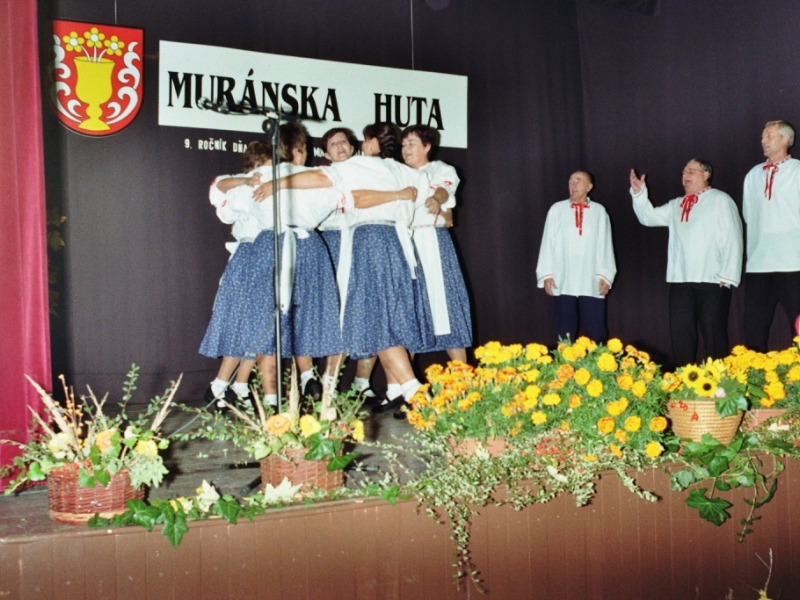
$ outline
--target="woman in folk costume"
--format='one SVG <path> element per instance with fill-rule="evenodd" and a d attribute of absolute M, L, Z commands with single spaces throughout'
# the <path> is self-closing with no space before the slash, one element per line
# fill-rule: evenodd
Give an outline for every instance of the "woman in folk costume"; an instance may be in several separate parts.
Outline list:
<path fill-rule="evenodd" d="M 248 291 L 253 282 L 253 274 L 256 257 L 254 241 L 261 233 L 262 225 L 257 215 L 260 209 L 251 199 L 253 187 L 261 183 L 261 172 L 255 169 L 272 164 L 271 147 L 261 142 L 254 141 L 249 144 L 243 156 L 245 173 L 234 176 L 220 176 L 213 181 L 209 193 L 211 203 L 215 206 L 218 218 L 224 223 L 233 225 L 232 233 L 237 242 L 225 244 L 232 254 L 223 274 L 215 301 L 211 319 L 199 351 L 203 355 L 216 358 L 222 356 L 222 362 L 216 378 L 205 392 L 205 401 L 211 403 L 216 399 L 218 408 L 224 408 L 225 402 L 248 396 L 248 378 L 254 364 L 254 357 L 243 361 L 244 355 L 240 343 L 241 329 L 245 322 L 243 315 L 247 311 Z M 239 365 L 235 383 L 228 389 L 229 381 Z"/>
<path fill-rule="evenodd" d="M 555 203 L 549 210 L 545 224 L 536 271 L 538 284 L 553 300 L 553 318 L 557 339 L 576 338 L 578 332 L 598 342 L 604 341 L 607 337 L 604 300 L 613 283 L 616 271 L 610 222 L 604 207 L 590 200 L 588 195 L 593 187 L 592 177 L 587 171 L 576 171 L 569 178 L 570 199 Z"/>
<path fill-rule="evenodd" d="M 468 293 L 450 234 L 445 227 L 448 215 L 456 205 L 455 192 L 459 184 L 459 178 L 453 167 L 441 161 L 430 161 L 430 155 L 435 148 L 436 130 L 426 125 L 415 125 L 405 129 L 402 134 L 402 154 L 404 162 L 410 167 L 419 169 L 428 175 L 431 185 L 428 198 L 417 206 L 412 227 L 414 240 L 425 275 L 425 280 L 430 301 L 437 343 L 430 351 L 447 351 L 449 359 L 467 362 L 466 348 L 472 345 L 472 327 Z"/>
<path fill-rule="evenodd" d="M 385 410 L 393 409 L 412 396 L 420 386 L 413 373 L 407 350 L 424 351 L 433 344 L 433 331 L 422 272 L 418 265 L 410 232 L 416 202 L 402 200 L 378 201 L 362 198 L 359 190 L 378 190 L 397 195 L 393 190 L 413 187 L 415 200 L 423 202 L 430 186 L 427 176 L 394 160 L 359 155 L 343 162 L 282 178 L 279 182 L 280 189 L 332 188 L 346 194 L 355 208 L 347 212 L 351 230 L 342 230 L 342 241 L 337 276 L 343 306 L 341 316 L 344 345 L 354 359 L 379 355 L 388 378 L 400 383 L 402 396 L 394 401 L 383 400 Z M 271 181 L 255 191 L 256 197 L 268 197 L 272 192 Z M 372 138 L 363 142 L 365 154 L 375 143 L 380 147 L 380 139 Z"/>

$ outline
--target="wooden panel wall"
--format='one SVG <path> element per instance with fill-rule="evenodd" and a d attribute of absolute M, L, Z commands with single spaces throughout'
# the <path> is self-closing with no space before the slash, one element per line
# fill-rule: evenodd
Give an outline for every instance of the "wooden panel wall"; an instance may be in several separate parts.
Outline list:
<path fill-rule="evenodd" d="M 246 521 L 234 526 L 219 521 L 194 523 L 178 549 L 171 548 L 164 536 L 134 528 L 101 532 L 78 528 L 63 534 L 0 540 L 0 598 L 57 599 L 253 599 L 448 599 L 481 597 L 469 583 L 457 588 L 452 581 L 452 552 L 448 528 L 417 512 L 414 501 L 391 506 L 380 501 L 356 502 L 348 501 L 272 512 L 252 523 Z M 800 536 L 800 521 L 794 509 L 800 499 L 800 465 L 792 461 L 780 480 L 778 493 L 745 543 L 736 543 L 737 524 L 745 509 L 740 494 L 734 494 L 736 517 L 720 528 L 705 522 L 683 504 L 684 494 L 669 492 L 667 476 L 659 471 L 643 474 L 641 484 L 663 496 L 660 502 L 651 505 L 626 491 L 612 475 L 601 480 L 592 505 L 578 509 L 568 496 L 518 512 L 505 507 L 484 509 L 474 523 L 472 549 L 492 599 L 723 599 L 731 589 L 736 600 L 755 598 L 768 573 L 758 557 L 767 560 L 771 547 L 775 561 L 769 589 L 771 598 L 800 598 Z"/>

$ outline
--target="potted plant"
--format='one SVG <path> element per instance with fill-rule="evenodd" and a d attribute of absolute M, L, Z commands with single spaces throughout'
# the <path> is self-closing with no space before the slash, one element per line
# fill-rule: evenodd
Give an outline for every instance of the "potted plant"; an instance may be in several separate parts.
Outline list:
<path fill-rule="evenodd" d="M 47 480 L 51 519 L 72 524 L 86 522 L 96 513 L 107 516 L 126 511 L 126 500 L 143 497 L 145 486 L 157 487 L 167 472 L 159 452 L 168 446 L 168 440 L 159 436 L 159 429 L 170 408 L 181 378 L 171 384 L 163 395 L 152 399 L 145 410 L 135 415 L 129 414 L 128 407 L 138 376 L 138 367 L 133 364 L 123 387 L 124 395 L 113 415 L 106 408 L 107 394 L 100 400 L 87 385 L 88 394 L 77 397 L 61 375 L 65 399 L 59 403 L 37 383 L 29 379 L 41 397 L 45 410 L 43 415 L 33 413 L 33 425 L 29 441 L 24 443 L 7 440 L 1 442 L 18 446 L 22 453 L 4 471 L 16 474 L 5 493 L 9 494 L 29 483 Z"/>
<path fill-rule="evenodd" d="M 186 408 L 198 416 L 201 425 L 195 431 L 180 435 L 180 439 L 194 439 L 229 440 L 254 459 L 261 462 L 262 489 L 268 485 L 279 486 L 285 478 L 294 484 L 303 484 L 304 491 L 314 487 L 325 490 L 331 490 L 343 486 L 343 470 L 357 455 L 353 453 L 343 454 L 344 444 L 348 441 L 361 442 L 364 437 L 364 423 L 358 418 L 361 402 L 355 391 L 340 394 L 334 393 L 335 383 L 324 389 L 321 401 L 315 403 L 309 412 L 302 414 L 296 378 L 293 373 L 289 401 L 284 411 L 279 412 L 273 407 L 264 405 L 255 386 L 252 390 L 255 399 L 252 404 L 230 404 L 225 414 L 203 408 Z"/>

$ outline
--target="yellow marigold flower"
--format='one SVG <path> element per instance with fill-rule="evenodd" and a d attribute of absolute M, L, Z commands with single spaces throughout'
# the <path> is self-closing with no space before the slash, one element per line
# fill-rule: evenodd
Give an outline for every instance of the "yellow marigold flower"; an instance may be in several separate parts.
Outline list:
<path fill-rule="evenodd" d="M 574 376 L 574 380 L 580 385 L 585 385 L 589 382 L 591 378 L 591 374 L 588 370 L 584 368 L 580 368 L 575 372 Z"/>
<path fill-rule="evenodd" d="M 617 402 L 620 408 L 620 411 L 623 412 L 628 408 L 629 404 L 628 399 L 624 397 L 620 397 Z"/>
<path fill-rule="evenodd" d="M 598 421 L 597 426 L 599 431 L 604 434 L 608 434 L 612 432 L 615 428 L 615 422 L 613 418 L 607 417 L 603 417 Z"/>
<path fill-rule="evenodd" d="M 623 350 L 623 345 L 621 341 L 617 338 L 612 338 L 607 342 L 607 346 L 610 351 L 616 354 Z"/>
<path fill-rule="evenodd" d="M 623 455 L 621 449 L 615 444 L 611 444 L 610 443 L 609 448 L 614 455 L 618 458 L 622 458 Z"/>
<path fill-rule="evenodd" d="M 773 399 L 778 400 L 784 399 L 786 396 L 785 390 L 783 385 L 780 381 L 776 381 L 768 384 L 764 389 L 767 394 Z"/>
<path fill-rule="evenodd" d="M 567 364 L 563 364 L 559 366 L 556 374 L 558 379 L 562 381 L 565 381 L 569 379 L 574 375 L 575 371 L 574 366 Z"/>
<path fill-rule="evenodd" d="M 681 380 L 673 373 L 666 373 L 663 377 L 661 385 L 662 390 L 670 392 L 676 390 L 681 384 Z"/>
<path fill-rule="evenodd" d="M 571 394 L 568 400 L 568 404 L 570 408 L 577 408 L 581 406 L 581 401 L 580 397 L 576 394 Z"/>
<path fill-rule="evenodd" d="M 630 416 L 625 420 L 624 425 L 625 430 L 629 432 L 634 432 L 638 431 L 641 427 L 641 418 L 638 416 Z"/>
<path fill-rule="evenodd" d="M 646 454 L 651 458 L 655 458 L 661 455 L 663 451 L 663 448 L 659 442 L 655 441 L 651 441 L 646 445 L 645 450 Z"/>
<path fill-rule="evenodd" d="M 769 408 L 773 406 L 776 400 L 774 398 L 770 397 L 768 398 L 763 398 L 759 400 L 759 404 L 763 407 L 765 408 Z"/>
<path fill-rule="evenodd" d="M 586 389 L 588 394 L 593 397 L 598 397 L 603 391 L 603 386 L 602 382 L 596 379 L 593 379 L 587 384 Z"/>
<path fill-rule="evenodd" d="M 737 345 L 732 349 L 731 354 L 735 356 L 739 356 L 747 352 L 747 348 L 743 345 Z"/>
<path fill-rule="evenodd" d="M 541 393 L 541 389 L 536 385 L 528 385 L 524 391 L 525 396 L 532 399 L 537 399 Z"/>
<path fill-rule="evenodd" d="M 587 351 L 592 351 L 597 348 L 597 344 L 589 338 L 585 336 L 580 336 L 575 342 L 575 346 L 585 349 Z"/>
<path fill-rule="evenodd" d="M 615 416 L 619 416 L 623 412 L 623 408 L 621 406 L 618 401 L 611 401 L 606 406 L 606 410 L 610 415 Z"/>
<path fill-rule="evenodd" d="M 300 432 L 303 437 L 308 438 L 321 430 L 321 425 L 313 415 L 303 415 L 299 421 Z"/>
<path fill-rule="evenodd" d="M 547 422 L 547 414 L 542 411 L 537 411 L 531 414 L 531 420 L 534 425 L 539 425 L 543 424 Z"/>
<path fill-rule="evenodd" d="M 350 424 L 353 429 L 352 436 L 353 440 L 357 442 L 362 442 L 364 439 L 364 423 L 359 419 L 354 419 Z"/>
<path fill-rule="evenodd" d="M 521 432 L 522 428 L 522 423 L 521 421 L 517 421 L 514 426 L 509 432 L 512 437 L 516 436 Z"/>
<path fill-rule="evenodd" d="M 156 457 L 158 453 L 158 449 L 157 445 L 155 441 L 151 439 L 147 440 L 140 440 L 136 445 L 134 449 L 138 454 L 152 458 Z"/>
<path fill-rule="evenodd" d="M 596 455 L 592 454 L 586 454 L 582 456 L 582 460 L 583 460 L 587 462 L 596 462 L 598 459 Z"/>
<path fill-rule="evenodd" d="M 575 348 L 570 346 L 568 346 L 561 349 L 562 356 L 566 361 L 573 362 L 578 359 L 578 354 Z"/>
<path fill-rule="evenodd" d="M 779 381 L 779 377 L 776 371 L 767 371 L 764 376 L 767 383 L 772 383 L 778 381 Z"/>
<path fill-rule="evenodd" d="M 623 390 L 630 390 L 634 383 L 633 377 L 629 374 L 626 373 L 621 375 L 617 376 L 616 380 L 619 387 Z"/>
<path fill-rule="evenodd" d="M 641 363 L 648 363 L 650 360 L 650 354 L 644 351 L 639 351 L 638 354 L 638 359 L 639 359 Z"/>
<path fill-rule="evenodd" d="M 570 429 L 570 423 L 565 420 L 561 422 L 559 426 L 561 430 L 565 431 L 569 431 Z"/>
<path fill-rule="evenodd" d="M 101 454 L 105 452 L 112 447 L 111 439 L 117 431 L 116 427 L 108 430 L 98 432 L 95 437 L 95 446 L 97 447 Z"/>
<path fill-rule="evenodd" d="M 529 363 L 525 363 L 517 366 L 517 368 L 519 372 L 525 372 L 530 370 L 532 365 Z"/>
<path fill-rule="evenodd" d="M 637 380 L 632 386 L 631 391 L 635 397 L 639 398 L 643 398 L 647 391 L 647 386 L 645 382 L 641 380 Z"/>
<path fill-rule="evenodd" d="M 617 429 L 614 436 L 616 440 L 620 442 L 621 443 L 625 443 L 630 439 L 625 431 L 621 429 Z"/>
<path fill-rule="evenodd" d="M 547 347 L 541 344 L 533 343 L 527 345 L 525 349 L 525 360 L 532 361 L 537 359 L 541 356 L 546 355 L 548 351 Z"/>
<path fill-rule="evenodd" d="M 273 415 L 267 420 L 266 425 L 268 432 L 274 435 L 281 435 L 289 431 L 291 427 L 291 424 L 288 418 L 280 414 Z"/>
<path fill-rule="evenodd" d="M 548 364 L 552 363 L 553 359 L 552 356 L 546 355 L 538 358 L 536 361 L 539 364 Z"/>
<path fill-rule="evenodd" d="M 604 352 L 598 357 L 597 361 L 597 365 L 599 369 L 605 372 L 613 372 L 617 370 L 618 366 L 616 359 L 612 353 Z"/>
<path fill-rule="evenodd" d="M 524 380 L 527 382 L 533 382 L 537 380 L 541 372 L 537 369 L 532 369 L 524 373 Z"/>
<path fill-rule="evenodd" d="M 788 382 L 793 382 L 800 381 L 800 365 L 796 365 L 790 369 L 786 374 L 786 378 Z"/>
<path fill-rule="evenodd" d="M 662 416 L 657 416 L 650 419 L 649 430 L 656 432 L 661 432 L 665 430 L 667 426 L 667 419 Z"/>
<path fill-rule="evenodd" d="M 561 400 L 560 395 L 552 393 L 548 393 L 543 397 L 542 402 L 544 405 L 553 406 L 560 404 Z"/>
<path fill-rule="evenodd" d="M 621 363 L 622 369 L 627 370 L 629 370 L 636 366 L 636 362 L 635 359 L 634 359 L 629 356 L 625 356 L 627 357 L 622 358 Z"/>

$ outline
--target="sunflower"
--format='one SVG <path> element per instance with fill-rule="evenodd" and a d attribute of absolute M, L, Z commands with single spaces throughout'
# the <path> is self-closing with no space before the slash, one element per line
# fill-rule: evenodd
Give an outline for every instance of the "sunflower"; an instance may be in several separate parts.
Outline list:
<path fill-rule="evenodd" d="M 717 385 L 713 379 L 702 375 L 694 384 L 692 388 L 700 397 L 711 398 L 715 393 L 717 389 Z"/>
<path fill-rule="evenodd" d="M 687 387 L 692 388 L 695 386 L 697 381 L 702 375 L 700 368 L 695 365 L 688 365 L 679 370 L 677 374 L 679 378 Z"/>

